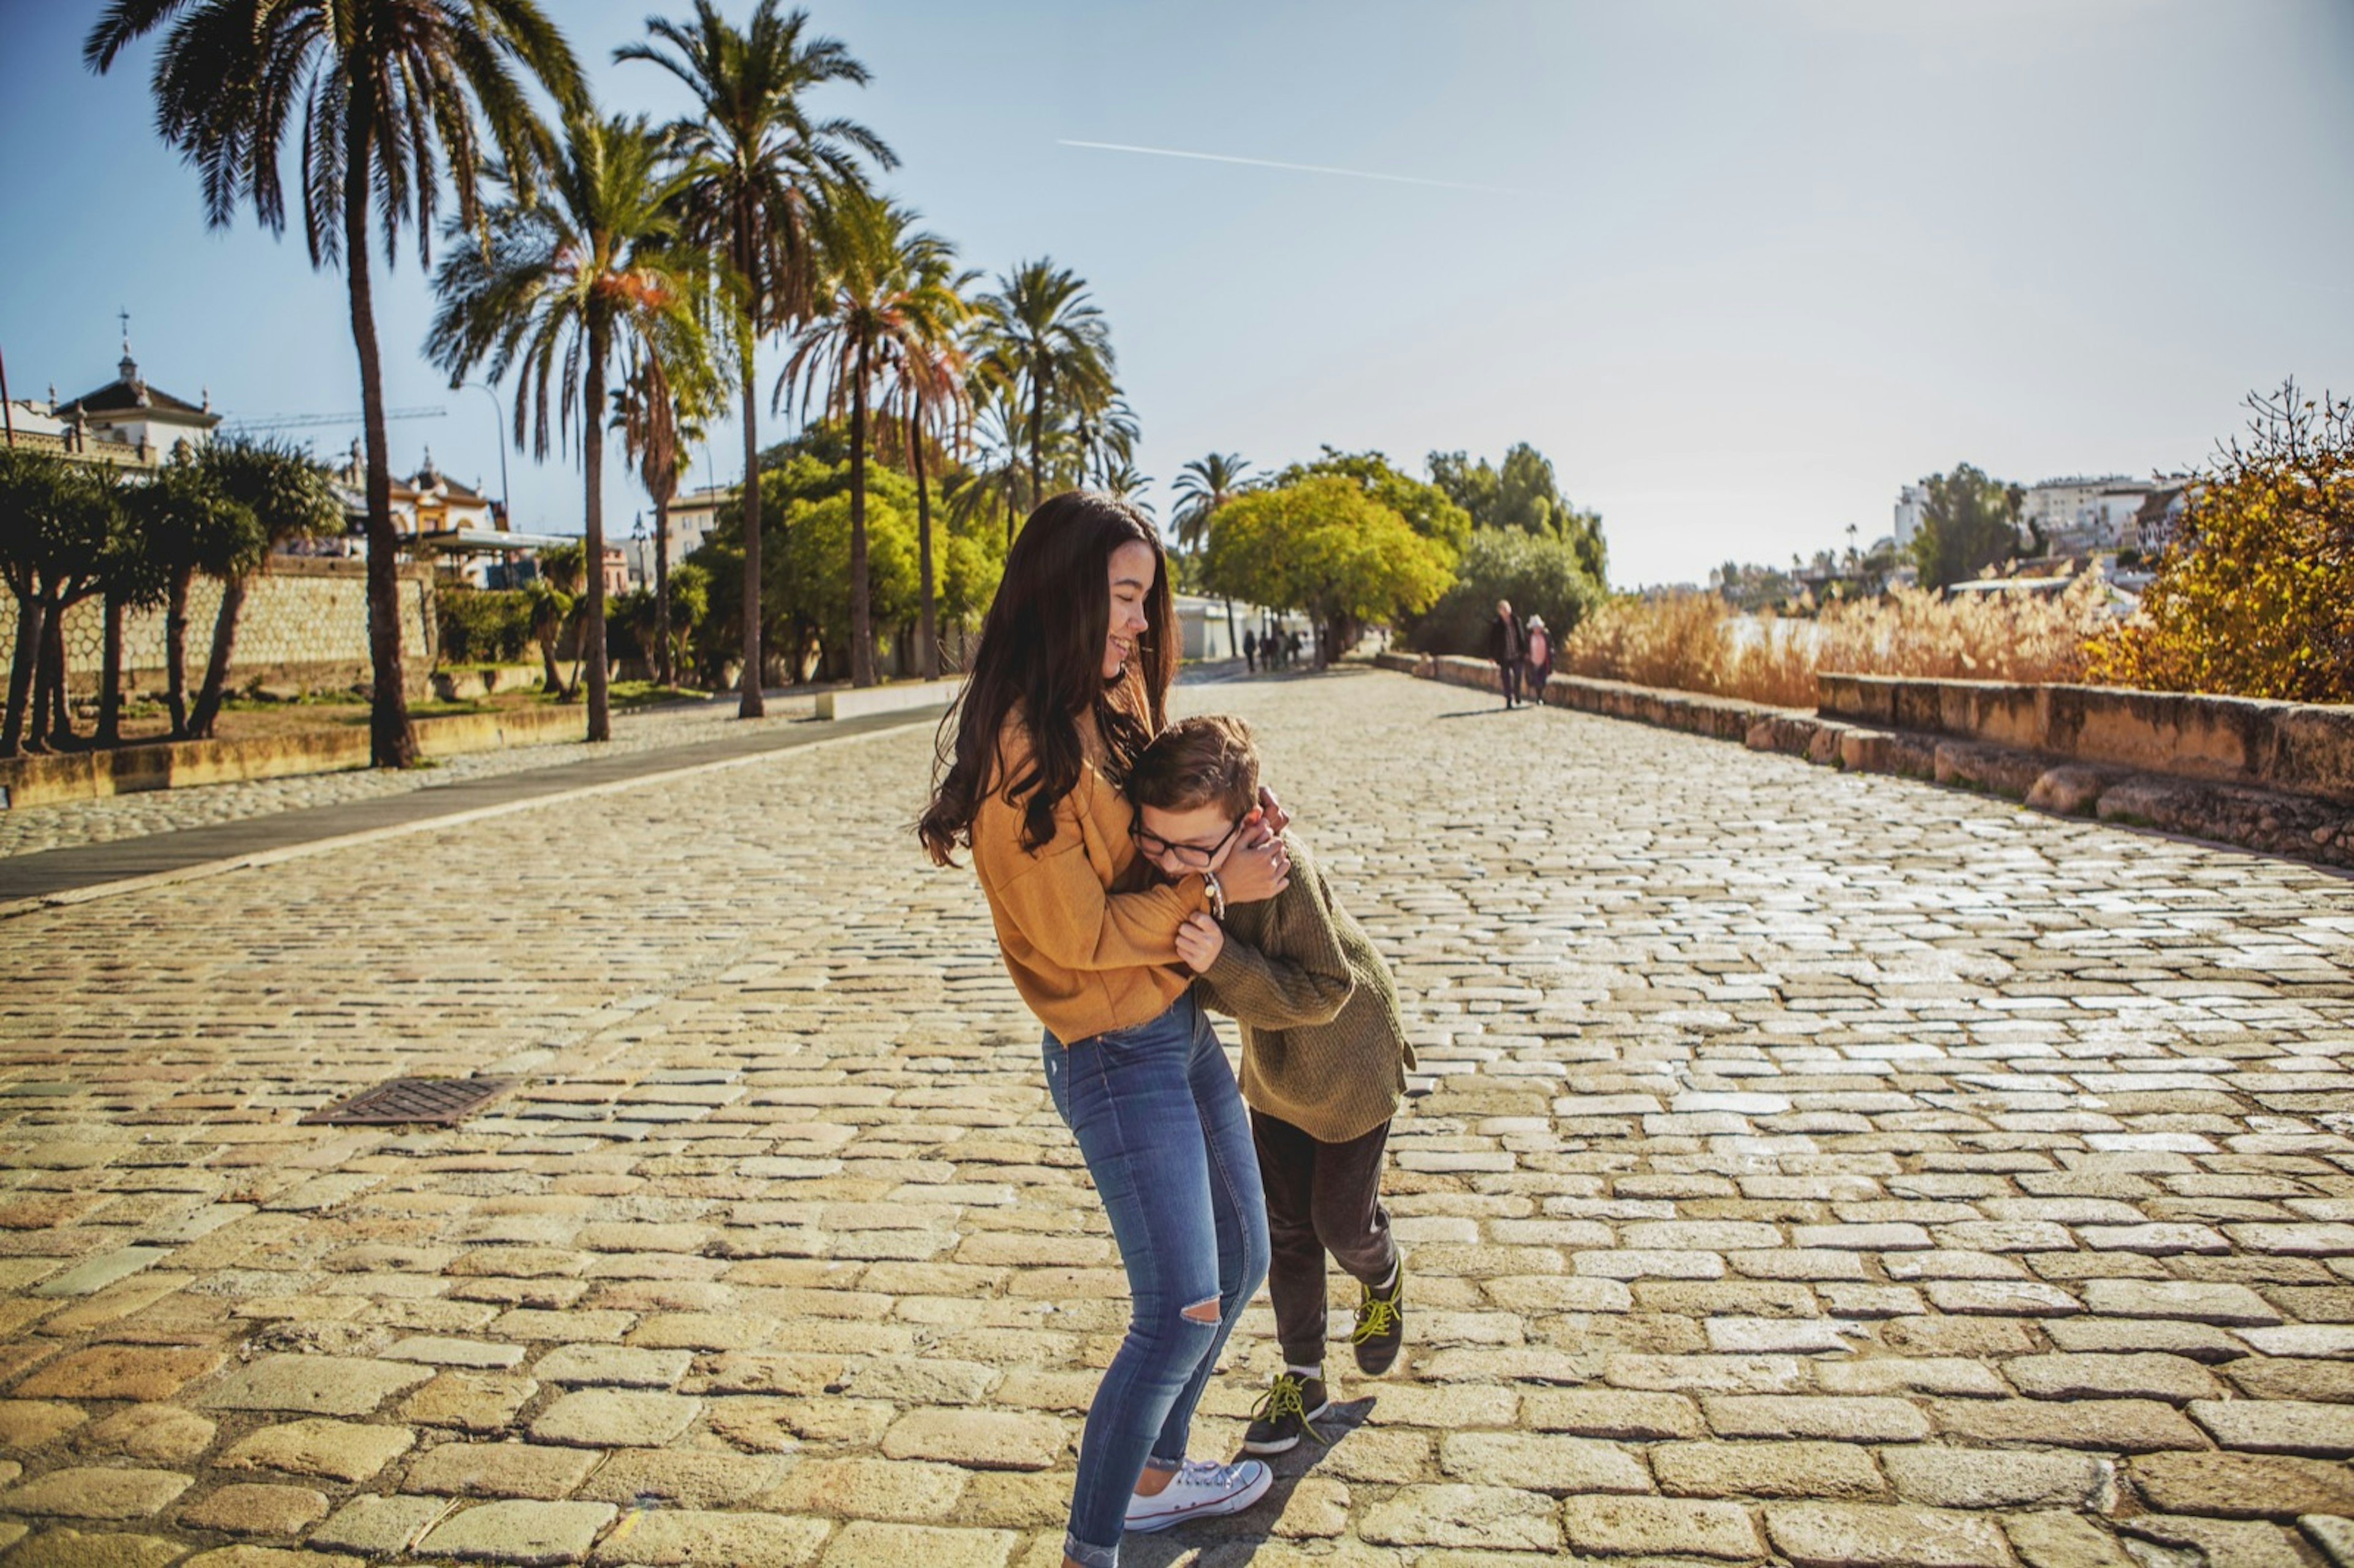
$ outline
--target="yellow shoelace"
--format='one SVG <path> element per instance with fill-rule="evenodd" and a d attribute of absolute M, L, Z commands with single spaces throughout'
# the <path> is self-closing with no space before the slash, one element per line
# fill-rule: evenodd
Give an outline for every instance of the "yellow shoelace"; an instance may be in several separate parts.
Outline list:
<path fill-rule="evenodd" d="M 1360 1307 L 1358 1325 L 1352 1337 L 1352 1342 L 1362 1342 L 1394 1331 L 1401 1321 L 1400 1307 L 1397 1297 L 1378 1297 L 1367 1288 Z"/>
<path fill-rule="evenodd" d="M 1304 1406 L 1304 1387 L 1300 1379 L 1288 1373 L 1279 1375 L 1252 1412 L 1254 1419 L 1278 1423 L 1287 1415 L 1297 1418 L 1307 1434 L 1320 1445 L 1330 1445 L 1309 1418 Z"/>

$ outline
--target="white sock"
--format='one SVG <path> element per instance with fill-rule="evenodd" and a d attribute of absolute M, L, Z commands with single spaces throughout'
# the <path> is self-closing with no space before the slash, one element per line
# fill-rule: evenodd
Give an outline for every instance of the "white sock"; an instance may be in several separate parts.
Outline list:
<path fill-rule="evenodd" d="M 1287 1364 L 1286 1371 L 1295 1376 L 1304 1380 L 1313 1380 L 1321 1381 L 1323 1371 L 1320 1365 L 1310 1367 Z"/>

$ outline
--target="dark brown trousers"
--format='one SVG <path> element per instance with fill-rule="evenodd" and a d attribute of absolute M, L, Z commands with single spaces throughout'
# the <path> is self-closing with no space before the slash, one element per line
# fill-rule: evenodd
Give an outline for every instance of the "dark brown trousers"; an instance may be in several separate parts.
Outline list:
<path fill-rule="evenodd" d="M 1348 1143 L 1322 1143 L 1289 1123 L 1253 1108 L 1251 1119 L 1268 1213 L 1271 1256 L 1268 1281 L 1280 1347 L 1289 1365 L 1321 1366 L 1328 1328 L 1326 1254 L 1363 1285 L 1378 1286 L 1399 1262 L 1387 1213 L 1380 1201 L 1380 1181 L 1390 1125 L 1387 1121 Z"/>

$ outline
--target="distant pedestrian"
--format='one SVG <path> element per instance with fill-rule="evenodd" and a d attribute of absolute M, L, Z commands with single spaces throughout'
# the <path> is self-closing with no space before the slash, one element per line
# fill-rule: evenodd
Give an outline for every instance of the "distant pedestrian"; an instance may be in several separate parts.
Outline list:
<path fill-rule="evenodd" d="M 1549 631 L 1540 614 L 1532 614 L 1528 619 L 1525 632 L 1525 660 L 1528 682 L 1527 692 L 1531 700 L 1542 704 L 1544 700 L 1544 692 L 1553 666 L 1553 645 Z"/>
<path fill-rule="evenodd" d="M 1497 604 L 1497 614 L 1488 628 L 1488 656 L 1498 666 L 1506 709 L 1518 706 L 1520 682 L 1527 649 L 1522 629 L 1508 600 L 1500 599 Z"/>
<path fill-rule="evenodd" d="M 1252 630 L 1246 629 L 1243 635 L 1242 645 L 1246 659 L 1248 673 L 1257 673 L 1257 655 L 1258 644 L 1257 637 Z"/>
<path fill-rule="evenodd" d="M 1304 647 L 1302 634 L 1296 629 L 1288 633 L 1287 643 L 1287 662 L 1296 664 L 1303 653 Z"/>

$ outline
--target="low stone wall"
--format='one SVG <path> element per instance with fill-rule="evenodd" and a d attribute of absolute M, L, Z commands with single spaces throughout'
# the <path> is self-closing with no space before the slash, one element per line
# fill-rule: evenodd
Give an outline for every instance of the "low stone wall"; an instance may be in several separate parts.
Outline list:
<path fill-rule="evenodd" d="M 2018 800 L 2035 809 L 2160 830 L 2327 864 L 2354 868 L 2354 710 L 2068 686 L 2034 686 L 1836 675 L 1819 677 L 1823 707 L 1816 713 L 1557 673 L 1542 694 L 1547 704 L 1729 740 L 1850 770 L 1895 774 Z M 1374 661 L 1382 668 L 1496 694 L 1501 682 L 1492 662 L 1463 657 L 1384 653 Z"/>
<path fill-rule="evenodd" d="M 370 679 L 365 562 L 334 557 L 272 556 L 267 568 L 253 580 L 240 614 L 229 682 L 234 689 L 253 682 L 339 691 Z M 422 695 L 439 648 L 432 569 L 412 562 L 400 567 L 399 595 L 406 685 L 411 695 Z M 103 605 L 94 597 L 69 609 L 64 620 L 69 691 L 83 696 L 95 693 L 103 659 Z M 126 689 L 162 691 L 165 666 L 165 613 L 160 609 L 126 615 L 123 641 Z M 219 581 L 200 577 L 190 587 L 186 656 L 191 690 L 201 681 L 221 593 Z M 0 662 L 9 658 L 15 645 L 18 608 L 13 595 L 0 593 Z"/>
<path fill-rule="evenodd" d="M 1828 674 L 1817 677 L 1820 715 L 1898 730 L 1959 737 L 2089 763 L 2271 789 L 2354 804 L 2354 707 L 2061 684 L 2024 684 Z"/>
<path fill-rule="evenodd" d="M 153 743 L 86 752 L 0 759 L 0 808 L 11 809 L 157 789 L 363 768 L 370 763 L 370 736 L 365 724 L 266 738 Z M 422 718 L 413 721 L 421 757 L 431 758 L 582 738 L 586 733 L 586 710 L 577 705 Z"/>

